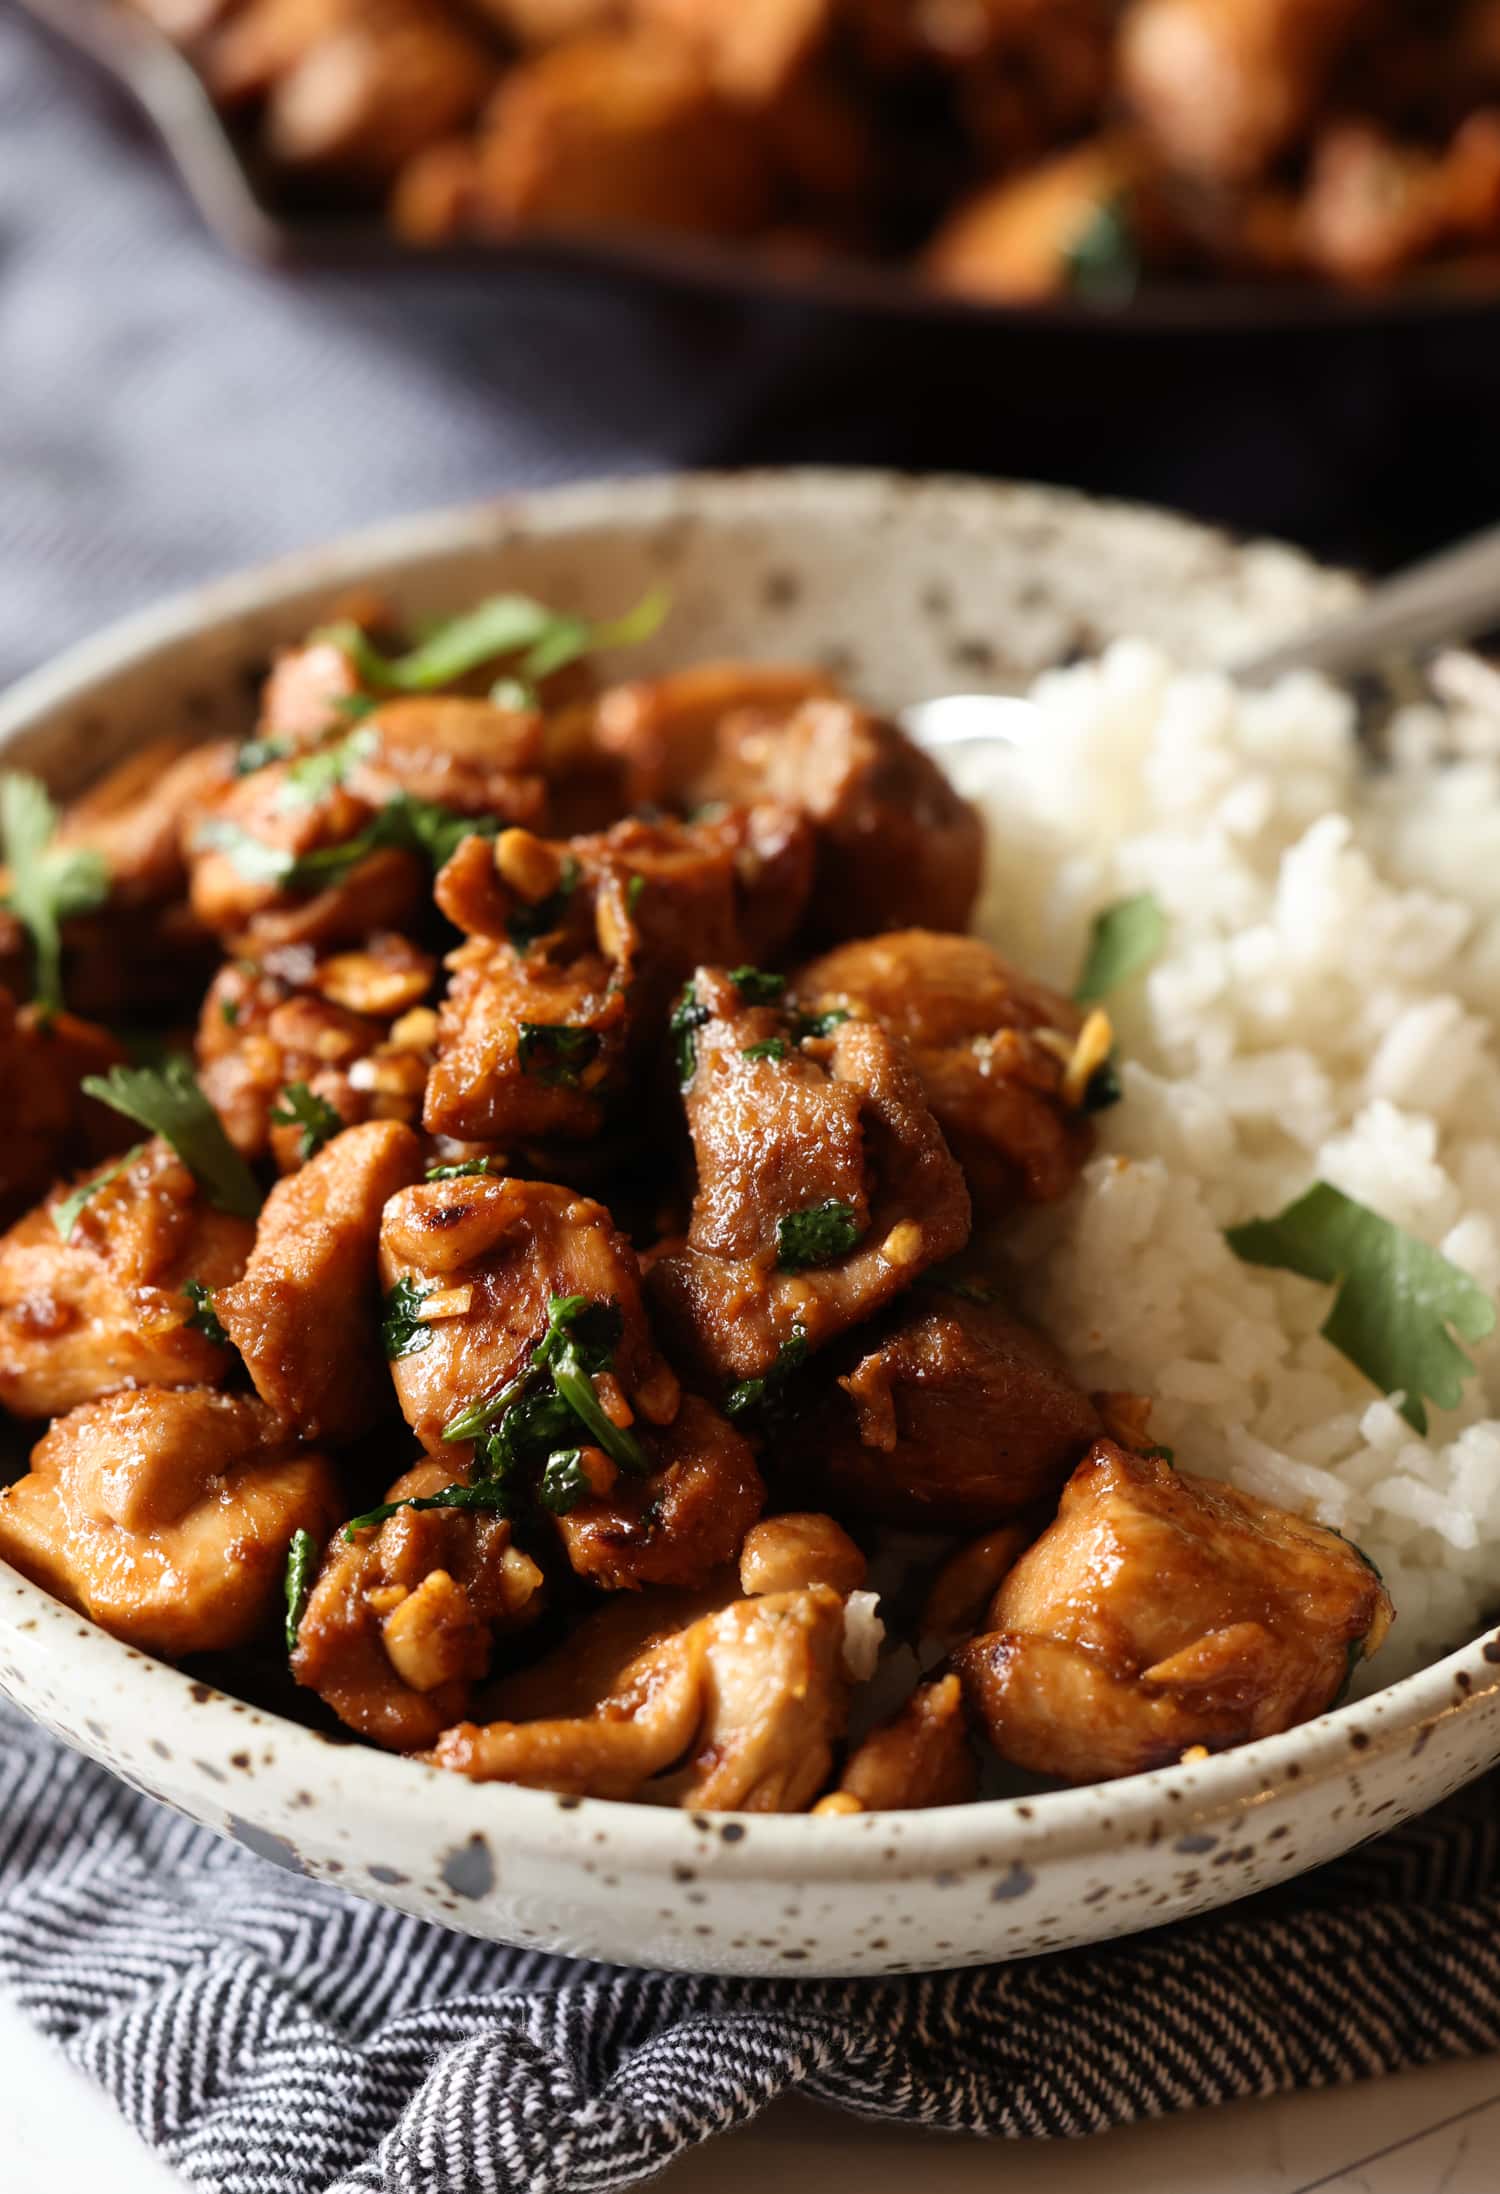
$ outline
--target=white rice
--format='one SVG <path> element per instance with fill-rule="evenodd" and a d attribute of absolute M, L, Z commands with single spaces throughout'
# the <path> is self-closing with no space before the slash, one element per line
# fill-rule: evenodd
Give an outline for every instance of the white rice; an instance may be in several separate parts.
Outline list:
<path fill-rule="evenodd" d="M 1242 695 L 1217 676 L 1181 672 L 1141 643 L 1120 643 L 1099 661 L 1045 677 L 1035 689 L 1047 729 L 1021 752 L 965 759 L 959 779 L 988 815 L 992 857 L 980 928 L 1023 967 L 1071 990 L 1097 910 L 1149 888 L 1169 916 L 1168 945 L 1151 969 L 1110 998 L 1125 1100 L 1100 1117 L 1098 1149 L 1072 1198 L 1029 1214 L 1007 1236 L 1023 1302 L 1061 1344 L 1084 1384 L 1154 1394 L 1153 1430 L 1182 1463 L 1331 1525 L 1357 1540 L 1386 1574 L 1399 1620 L 1370 1677 L 1385 1682 L 1464 1639 L 1500 1599 L 1500 1334 L 1473 1350 L 1478 1373 L 1453 1412 L 1431 1409 L 1424 1440 L 1317 1331 L 1332 1301 L 1328 1288 L 1237 1261 L 1222 1237 L 1226 1225 L 1275 1212 L 1321 1177 L 1431 1244 L 1493 1294 L 1500 1290 L 1500 1106 L 1496 1106 L 1500 973 L 1500 764 L 1481 755 L 1443 768 L 1434 752 L 1484 741 L 1423 711 L 1402 721 L 1394 769 L 1375 774 L 1362 761 L 1347 700 L 1310 677 Z"/>

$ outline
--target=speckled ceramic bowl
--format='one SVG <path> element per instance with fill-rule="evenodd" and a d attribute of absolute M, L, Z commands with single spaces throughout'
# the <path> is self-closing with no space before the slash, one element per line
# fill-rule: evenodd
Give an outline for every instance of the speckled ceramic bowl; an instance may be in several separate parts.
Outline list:
<path fill-rule="evenodd" d="M 126 1778 L 279 1863 L 474 1933 L 631 1963 L 785 1975 L 874 1973 L 992 1960 L 1099 1938 L 1207 1908 L 1297 1873 L 1426 1806 L 1500 1758 L 1500 1632 L 1365 1700 L 1280 1737 L 1207 1761 L 1088 1789 L 931 1812 L 820 1819 L 698 1815 L 469 1783 L 278 1720 L 115 1642 L 0 1565 L 0 1687 L 28 1712 Z M 818 658 L 887 706 L 943 690 L 1005 684 L 1126 630 L 1155 636 L 1189 658 L 1208 659 L 1272 637 L 1348 600 L 1351 583 L 1275 546 L 1240 547 L 1172 518 L 1033 489 L 867 475 L 796 473 L 593 486 L 400 524 L 203 591 L 120 626 L 29 681 L 0 705 L 3 754 L 70 790 L 149 733 L 186 721 L 208 733 L 245 725 L 253 676 L 273 643 L 304 631 L 341 586 L 370 577 L 419 617 L 512 585 L 605 615 L 664 579 L 675 597 L 669 627 L 630 667 L 719 652 Z"/>

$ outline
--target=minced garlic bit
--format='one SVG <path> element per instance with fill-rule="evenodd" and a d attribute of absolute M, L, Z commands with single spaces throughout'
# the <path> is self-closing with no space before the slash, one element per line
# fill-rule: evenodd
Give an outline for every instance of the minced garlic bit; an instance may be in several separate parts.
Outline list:
<path fill-rule="evenodd" d="M 419 1094 L 425 1081 L 425 1071 L 420 1060 L 403 1052 L 377 1054 L 353 1061 L 348 1070 L 349 1086 L 357 1091 L 400 1097 L 411 1097 Z"/>
<path fill-rule="evenodd" d="M 1200 1764 L 1208 1760 L 1210 1756 L 1207 1746 L 1200 1744 L 1195 1744 L 1185 1749 L 1180 1756 L 1180 1764 L 1187 1765 Z"/>
<path fill-rule="evenodd" d="M 414 1312 L 414 1317 L 421 1322 L 432 1322 L 466 1315 L 471 1307 L 473 1288 L 472 1284 L 464 1284 L 452 1288 L 436 1291 L 424 1297 Z"/>
<path fill-rule="evenodd" d="M 1082 1104 L 1088 1085 L 1096 1071 L 1108 1061 L 1113 1042 L 1112 1026 L 1107 1014 L 1102 1008 L 1094 1008 L 1088 1014 L 1079 1033 L 1064 1075 L 1060 1093 L 1065 1103 L 1075 1107 Z"/>
<path fill-rule="evenodd" d="M 916 1221 L 906 1219 L 894 1226 L 880 1245 L 879 1254 L 883 1262 L 900 1267 L 916 1264 L 922 1256 L 924 1245 L 921 1227 Z"/>
<path fill-rule="evenodd" d="M 389 1048 L 402 1051 L 423 1051 L 436 1043 L 439 1031 L 439 1018 L 434 1008 L 424 1006 L 414 1008 L 395 1021 L 390 1030 Z"/>
<path fill-rule="evenodd" d="M 349 952 L 331 956 L 320 964 L 315 983 L 320 995 L 352 1011 L 385 1017 L 417 1003 L 428 987 L 429 969 L 419 963 L 404 966 L 368 952 Z"/>
<path fill-rule="evenodd" d="M 529 830 L 513 826 L 501 832 L 495 840 L 494 866 L 504 882 L 529 904 L 544 899 L 557 888 L 561 875 L 561 863 L 555 852 Z"/>
<path fill-rule="evenodd" d="M 812 1817 L 831 1817 L 862 1813 L 864 1809 L 860 1800 L 851 1792 L 840 1790 L 825 1795 L 811 1809 Z"/>
<path fill-rule="evenodd" d="M 394 1611 L 408 1596 L 408 1588 L 400 1584 L 390 1584 L 371 1589 L 366 1595 L 367 1605 L 376 1613 L 383 1616 Z"/>

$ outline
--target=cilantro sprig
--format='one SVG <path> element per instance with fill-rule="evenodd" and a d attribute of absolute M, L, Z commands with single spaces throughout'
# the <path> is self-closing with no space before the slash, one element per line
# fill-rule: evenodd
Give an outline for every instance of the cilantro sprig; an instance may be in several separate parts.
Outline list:
<path fill-rule="evenodd" d="M 299 1081 L 284 1086 L 269 1115 L 271 1121 L 277 1125 L 301 1127 L 297 1152 L 302 1162 L 308 1161 L 333 1137 L 342 1132 L 345 1124 L 342 1116 L 331 1102 L 312 1091 L 307 1083 Z"/>
<path fill-rule="evenodd" d="M 252 1220 L 261 1207 L 261 1191 L 247 1163 L 231 1143 L 213 1107 L 200 1088 L 185 1057 L 174 1054 L 161 1068 L 115 1065 L 106 1077 L 88 1076 L 81 1081 L 82 1091 L 166 1140 L 197 1179 L 209 1201 L 225 1213 Z"/>
<path fill-rule="evenodd" d="M 518 1025 L 517 1058 L 521 1072 L 548 1087 L 579 1088 L 581 1074 L 599 1054 L 601 1039 L 598 1030 L 567 1024 L 548 1024 L 522 1020 Z"/>
<path fill-rule="evenodd" d="M 1146 891 L 1103 909 L 1093 920 L 1084 964 L 1073 993 L 1076 1004 L 1090 1005 L 1098 1002 L 1153 962 L 1164 947 L 1167 931 L 1166 915 L 1153 893 Z"/>
<path fill-rule="evenodd" d="M 300 1626 L 312 1585 L 319 1556 L 317 1541 L 307 1530 L 299 1528 L 293 1535 L 288 1552 L 284 1585 L 286 1613 L 285 1637 L 288 1653 L 296 1648 Z"/>
<path fill-rule="evenodd" d="M 187 1326 L 199 1332 L 215 1346 L 230 1347 L 230 1336 L 217 1316 L 212 1291 L 203 1283 L 195 1279 L 190 1279 L 185 1282 L 181 1291 L 194 1307 L 186 1321 Z"/>
<path fill-rule="evenodd" d="M 70 1193 L 51 1207 L 51 1217 L 60 1240 L 65 1243 L 70 1240 L 85 1205 L 97 1194 L 118 1178 L 139 1158 L 146 1146 L 141 1142 L 133 1146 L 119 1158 L 76 1186 Z"/>
<path fill-rule="evenodd" d="M 1452 1336 L 1477 1344 L 1495 1330 L 1497 1306 L 1474 1281 L 1437 1251 L 1321 1180 L 1277 1215 L 1232 1227 L 1225 1234 L 1231 1250 L 1246 1263 L 1292 1272 L 1338 1289 L 1321 1334 L 1384 1393 L 1402 1392 L 1401 1413 L 1419 1434 L 1427 1432 L 1426 1401 L 1446 1409 L 1456 1406 L 1474 1366 Z"/>
<path fill-rule="evenodd" d="M 420 1317 L 420 1306 L 426 1297 L 435 1291 L 436 1282 L 424 1286 L 405 1275 L 397 1280 L 385 1299 L 380 1329 L 383 1352 L 389 1361 L 425 1350 L 433 1340 L 433 1325 Z"/>
<path fill-rule="evenodd" d="M 230 818 L 212 818 L 199 827 L 196 841 L 201 848 L 222 852 L 248 881 L 288 890 L 318 891 L 336 884 L 371 853 L 389 848 L 410 852 L 428 860 L 435 870 L 444 866 L 463 839 L 472 835 L 494 837 L 500 826 L 496 817 L 467 815 L 407 793 L 398 793 L 377 811 L 369 823 L 348 838 L 301 854 L 263 839 Z"/>
<path fill-rule="evenodd" d="M 394 658 L 381 653 L 358 624 L 345 620 L 321 629 L 312 640 L 337 646 L 347 657 L 363 685 L 375 691 L 408 694 L 436 691 L 501 658 L 518 657 L 502 700 L 525 704 L 537 684 L 592 651 L 636 645 L 655 633 L 668 612 L 669 596 L 657 588 L 616 620 L 596 621 L 555 611 L 525 594 L 501 594 L 486 599 L 468 611 L 433 626 L 417 646 Z"/>
<path fill-rule="evenodd" d="M 36 777 L 16 771 L 0 775 L 0 846 L 10 873 L 4 901 L 26 930 L 32 947 L 34 992 L 37 1004 L 47 1015 L 62 1011 L 62 924 L 69 918 L 98 908 L 109 895 L 109 873 L 102 855 L 92 848 L 65 848 L 54 844 L 58 813 L 44 785 Z"/>

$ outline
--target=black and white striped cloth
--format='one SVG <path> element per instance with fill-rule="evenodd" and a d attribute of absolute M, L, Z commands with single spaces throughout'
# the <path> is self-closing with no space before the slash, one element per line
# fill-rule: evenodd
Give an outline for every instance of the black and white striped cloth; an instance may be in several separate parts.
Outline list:
<path fill-rule="evenodd" d="M 222 2194 L 286 2194 L 290 2154 L 300 2194 L 591 2194 L 630 2186 L 792 2091 L 871 2117 L 1006 2138 L 1070 2136 L 1229 2099 L 1345 2082 L 1500 2045 L 1500 1782 L 1494 1778 L 1314 1877 L 1226 1913 L 1128 1942 L 1007 1966 L 875 1983 L 748 1982 L 630 1972 L 482 1945 L 287 1874 L 187 1823 L 8 1715 L 0 1716 L 0 1984 L 114 2100 L 135 2128 L 194 2185 Z"/>

